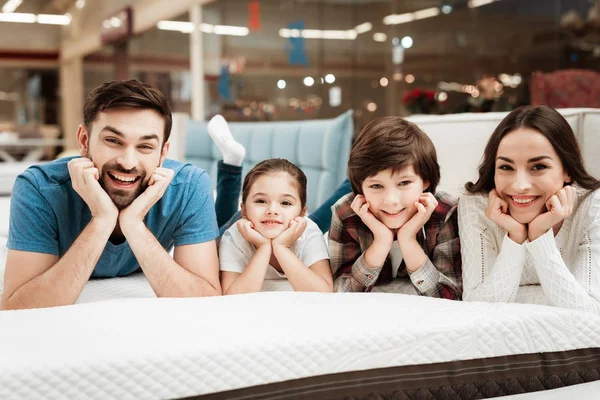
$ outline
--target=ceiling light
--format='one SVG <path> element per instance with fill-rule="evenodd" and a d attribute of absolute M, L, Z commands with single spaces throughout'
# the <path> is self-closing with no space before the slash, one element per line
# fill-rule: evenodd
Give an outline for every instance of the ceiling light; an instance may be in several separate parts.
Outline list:
<path fill-rule="evenodd" d="M 368 22 L 366 22 L 364 23 L 359 25 L 354 28 L 357 34 L 361 34 L 367 32 L 371 30 L 373 26 L 372 23 Z"/>
<path fill-rule="evenodd" d="M 497 0 L 469 0 L 468 3 L 468 7 L 470 8 L 474 8 L 490 4 L 496 1 Z"/>
<path fill-rule="evenodd" d="M 75 4 L 76 8 L 78 9 L 82 9 L 85 5 L 85 0 L 77 0 Z"/>
<path fill-rule="evenodd" d="M 110 25 L 115 28 L 117 28 L 121 26 L 122 24 L 122 22 L 120 18 L 116 17 L 111 17 L 110 20 Z"/>
<path fill-rule="evenodd" d="M 249 30 L 247 27 L 239 26 L 216 25 L 214 27 L 214 33 L 218 35 L 244 36 L 246 36 L 249 34 Z"/>
<path fill-rule="evenodd" d="M 67 25 L 69 24 L 71 19 L 70 15 L 58 15 L 42 14 L 38 14 L 36 19 L 39 24 L 63 25 Z"/>
<path fill-rule="evenodd" d="M 303 81 L 304 85 L 307 86 L 313 86 L 314 82 L 314 79 L 311 77 L 305 77 Z"/>
<path fill-rule="evenodd" d="M 218 35 L 246 36 L 250 33 L 248 27 L 239 26 L 217 25 L 202 23 L 200 26 L 200 30 L 205 33 L 217 34 Z M 157 22 L 158 29 L 164 30 L 179 31 L 183 33 L 190 33 L 194 31 L 194 25 L 192 22 L 178 21 L 168 21 L 165 20 Z"/>
<path fill-rule="evenodd" d="M 365 22 L 365 23 L 358 25 L 353 29 L 343 30 L 331 30 L 309 29 L 293 29 L 281 28 L 279 31 L 279 36 L 284 38 L 297 37 L 302 37 L 306 39 L 325 39 L 348 40 L 355 40 L 358 35 L 372 30 L 373 25 L 369 22 Z"/>
<path fill-rule="evenodd" d="M 405 36 L 401 41 L 400 44 L 406 49 L 408 49 L 412 47 L 413 43 L 413 39 L 409 36 Z"/>
<path fill-rule="evenodd" d="M 284 89 L 286 86 L 286 81 L 282 79 L 279 79 L 277 83 L 277 87 L 280 89 Z"/>
<path fill-rule="evenodd" d="M 415 19 L 413 13 L 406 13 L 404 14 L 395 14 L 389 15 L 383 18 L 383 23 L 386 25 L 393 25 L 405 23 L 413 21 Z"/>
<path fill-rule="evenodd" d="M 373 36 L 373 40 L 377 42 L 385 42 L 387 39 L 387 35 L 384 33 L 374 33 Z"/>
<path fill-rule="evenodd" d="M 332 74 L 327 74 L 325 77 L 325 81 L 328 83 L 334 83 L 335 81 L 335 76 Z"/>
<path fill-rule="evenodd" d="M 210 34 L 214 33 L 214 26 L 210 24 L 202 23 L 200 25 L 200 30 L 205 33 L 210 33 Z M 193 29 L 193 24 L 192 27 Z"/>
<path fill-rule="evenodd" d="M 179 31 L 185 33 L 190 33 L 194 31 L 194 27 L 193 23 L 189 22 L 179 21 L 159 21 L 157 25 L 158 29 L 163 30 Z"/>
<path fill-rule="evenodd" d="M 36 23 L 36 15 L 28 13 L 0 13 L 0 22 L 7 22 L 28 23 Z"/>
<path fill-rule="evenodd" d="M 388 84 L 389 83 L 387 78 L 386 77 L 382 77 L 379 82 L 382 87 L 386 87 Z"/>
<path fill-rule="evenodd" d="M 4 5 L 2 8 L 2 13 L 12 13 L 22 4 L 22 0 L 8 0 Z"/>
<path fill-rule="evenodd" d="M 410 84 L 414 82 L 415 80 L 415 79 L 414 75 L 410 74 L 407 74 L 405 78 L 405 81 Z"/>
<path fill-rule="evenodd" d="M 354 29 L 348 30 L 329 30 L 307 29 L 300 30 L 296 29 L 289 29 L 283 28 L 279 30 L 279 35 L 284 38 L 295 37 L 302 37 L 306 39 L 328 39 L 349 40 L 353 40 L 357 38 L 357 33 Z"/>
<path fill-rule="evenodd" d="M 453 7 L 450 5 L 446 4 L 441 7 L 441 12 L 444 14 L 449 14 L 453 11 Z"/>
<path fill-rule="evenodd" d="M 434 17 L 439 15 L 441 10 L 437 7 L 433 7 L 431 8 L 425 9 L 417 11 L 413 13 L 416 21 L 417 20 L 424 19 Z"/>
<path fill-rule="evenodd" d="M 383 18 L 383 23 L 386 25 L 395 25 L 409 22 L 422 19 L 434 17 L 440 14 L 440 10 L 438 7 L 433 7 L 424 9 L 409 13 L 399 14 L 392 14 L 387 16 Z"/>

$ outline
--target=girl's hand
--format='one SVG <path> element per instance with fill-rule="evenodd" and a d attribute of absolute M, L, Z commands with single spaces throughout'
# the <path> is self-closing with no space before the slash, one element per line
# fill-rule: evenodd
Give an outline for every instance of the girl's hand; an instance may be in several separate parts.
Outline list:
<path fill-rule="evenodd" d="M 514 219 L 508 212 L 508 203 L 498 195 L 495 189 L 492 189 L 489 194 L 488 201 L 488 206 L 486 212 L 486 217 L 497 224 L 506 231 L 511 239 L 518 244 L 522 244 L 527 238 L 527 227 Z"/>
<path fill-rule="evenodd" d="M 271 245 L 271 240 L 262 236 L 259 232 L 254 229 L 254 224 L 250 221 L 244 218 L 243 218 L 236 223 L 236 224 L 239 231 L 243 238 L 253 245 L 257 248 L 264 245 Z"/>
<path fill-rule="evenodd" d="M 539 215 L 529 224 L 529 228 L 528 235 L 531 242 L 541 236 L 557 224 L 563 221 L 564 219 L 572 214 L 575 205 L 576 195 L 576 191 L 574 187 L 570 186 L 565 186 L 558 191 L 557 193 L 550 197 L 546 203 L 547 212 Z"/>
<path fill-rule="evenodd" d="M 307 226 L 307 220 L 303 217 L 296 217 L 290 221 L 289 226 L 278 236 L 272 240 L 272 246 L 278 246 L 291 247 L 299 238 L 304 232 Z"/>

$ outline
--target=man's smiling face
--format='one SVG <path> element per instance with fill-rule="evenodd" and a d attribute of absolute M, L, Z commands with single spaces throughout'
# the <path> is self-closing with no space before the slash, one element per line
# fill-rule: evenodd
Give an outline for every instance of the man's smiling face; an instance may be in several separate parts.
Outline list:
<path fill-rule="evenodd" d="M 95 120 L 92 124 L 90 132 L 82 125 L 78 132 L 78 140 L 82 156 L 90 158 L 100 173 L 99 183 L 112 199 L 119 210 L 123 209 L 130 205 L 146 188 L 151 177 L 157 167 L 161 165 L 168 151 L 169 143 L 163 145 L 165 120 L 159 113 L 151 109 L 119 108 L 99 112 Z"/>

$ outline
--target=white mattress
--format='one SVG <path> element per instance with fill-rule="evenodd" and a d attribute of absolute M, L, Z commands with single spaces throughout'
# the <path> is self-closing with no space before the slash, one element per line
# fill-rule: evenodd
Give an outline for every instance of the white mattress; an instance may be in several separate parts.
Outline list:
<path fill-rule="evenodd" d="M 356 370 L 530 353 L 560 351 L 600 346 L 600 316 L 540 305 L 469 303 L 387 293 L 357 294 L 326 294 L 283 292 L 265 292 L 248 295 L 189 299 L 122 299 L 46 309 L 0 312 L 0 399 L 61 398 L 94 399 L 111 398 L 175 398 L 228 390 L 318 375 Z"/>
<path fill-rule="evenodd" d="M 157 299 L 144 275 L 138 274 L 131 277 L 89 281 L 79 299 L 77 305 L 50 309 L 0 312 L 0 399 L 66 398 L 89 399 L 121 398 L 150 399 L 185 397 L 337 372 L 518 354 L 560 351 L 600 346 L 600 316 L 540 305 L 466 303 L 387 293 L 392 292 L 415 293 L 409 282 L 397 282 L 375 288 L 382 293 L 362 294 L 319 294 L 280 292 L 292 289 L 287 281 L 267 281 L 263 289 L 275 292 L 201 299 Z M 540 287 L 520 288 L 519 299 L 524 302 L 545 302 Z M 559 397 L 570 391 L 594 393 L 598 387 L 588 383 L 563 389 Z M 5 238 L 0 236 L 0 294 L 6 254 Z"/>

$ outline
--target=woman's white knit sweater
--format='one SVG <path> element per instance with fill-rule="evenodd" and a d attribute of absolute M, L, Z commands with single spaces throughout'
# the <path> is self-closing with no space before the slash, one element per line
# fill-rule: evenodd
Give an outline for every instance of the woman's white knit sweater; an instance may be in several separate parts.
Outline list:
<path fill-rule="evenodd" d="M 463 299 L 469 301 L 514 302 L 520 285 L 540 284 L 549 304 L 560 307 L 589 311 L 600 314 L 600 190 L 590 193 L 577 189 L 577 202 L 573 214 L 565 219 L 556 237 L 552 229 L 532 242 L 527 241 L 520 245 L 511 240 L 503 229 L 485 216 L 489 197 L 482 195 L 463 195 L 459 201 L 458 214 L 462 261 L 463 291 Z"/>

